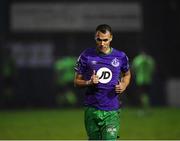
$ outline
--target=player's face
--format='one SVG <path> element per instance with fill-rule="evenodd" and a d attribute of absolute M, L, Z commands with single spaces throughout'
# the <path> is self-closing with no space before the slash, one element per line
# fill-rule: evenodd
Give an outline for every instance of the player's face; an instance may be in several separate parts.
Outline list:
<path fill-rule="evenodd" d="M 112 34 L 108 31 L 105 33 L 103 33 L 99 31 L 97 31 L 95 36 L 96 44 L 99 50 L 100 51 L 104 53 L 105 53 L 110 50 L 110 43 L 112 39 Z"/>

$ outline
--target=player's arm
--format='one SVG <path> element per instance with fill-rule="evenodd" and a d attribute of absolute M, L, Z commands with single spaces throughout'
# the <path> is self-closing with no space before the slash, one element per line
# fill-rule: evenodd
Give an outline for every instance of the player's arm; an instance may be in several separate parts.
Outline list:
<path fill-rule="evenodd" d="M 99 78 L 98 77 L 95 73 L 95 71 L 94 71 L 90 79 L 91 80 L 84 80 L 83 75 L 76 73 L 75 72 L 74 85 L 76 87 L 84 87 L 93 85 L 98 83 L 99 82 Z"/>
<path fill-rule="evenodd" d="M 128 72 L 122 73 L 122 75 L 121 79 L 119 83 L 119 84 L 115 86 L 115 90 L 117 93 L 121 93 L 125 91 L 130 82 L 131 74 L 130 70 L 126 71 Z"/>
<path fill-rule="evenodd" d="M 74 85 L 76 87 L 82 87 L 89 86 L 90 85 L 90 81 L 88 80 L 89 81 L 85 80 L 84 81 L 83 75 L 76 73 L 75 72 Z"/>

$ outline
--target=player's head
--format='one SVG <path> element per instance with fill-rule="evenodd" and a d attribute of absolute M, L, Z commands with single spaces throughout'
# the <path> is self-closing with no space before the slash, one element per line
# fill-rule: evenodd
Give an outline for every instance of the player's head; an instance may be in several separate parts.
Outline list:
<path fill-rule="evenodd" d="M 96 29 L 95 36 L 96 44 L 99 50 L 103 52 L 108 48 L 110 47 L 110 43 L 111 43 L 113 37 L 112 34 L 112 30 L 110 26 L 106 24 L 100 24 L 102 25 L 98 25 Z"/>

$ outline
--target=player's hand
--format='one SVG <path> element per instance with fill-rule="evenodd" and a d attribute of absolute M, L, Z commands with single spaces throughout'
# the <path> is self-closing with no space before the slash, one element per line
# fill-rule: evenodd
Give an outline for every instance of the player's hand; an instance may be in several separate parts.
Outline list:
<path fill-rule="evenodd" d="M 95 71 L 94 69 L 92 76 L 91 77 L 91 84 L 98 84 L 99 83 L 99 79 L 98 74 L 97 76 Z"/>
<path fill-rule="evenodd" d="M 120 82 L 116 85 L 115 86 L 115 92 L 118 93 L 123 93 L 124 92 L 126 88 L 126 84 L 123 82 L 118 81 Z"/>

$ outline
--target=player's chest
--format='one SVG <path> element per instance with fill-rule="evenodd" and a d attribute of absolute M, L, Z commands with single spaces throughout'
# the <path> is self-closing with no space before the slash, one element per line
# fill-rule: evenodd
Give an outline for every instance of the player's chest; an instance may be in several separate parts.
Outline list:
<path fill-rule="evenodd" d="M 105 73 L 109 72 L 114 73 L 120 73 L 120 72 L 122 65 L 121 60 L 117 57 L 111 57 L 107 56 L 105 57 L 101 57 L 97 56 L 99 57 L 89 57 L 88 60 L 88 65 L 89 69 L 94 70 L 97 72 L 99 71 L 102 75 L 104 73 L 105 76 Z"/>

